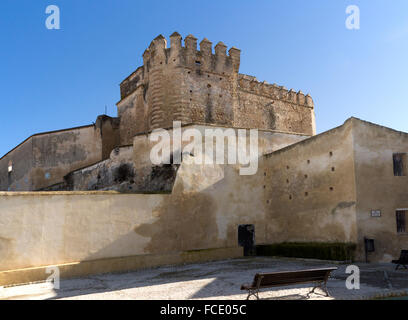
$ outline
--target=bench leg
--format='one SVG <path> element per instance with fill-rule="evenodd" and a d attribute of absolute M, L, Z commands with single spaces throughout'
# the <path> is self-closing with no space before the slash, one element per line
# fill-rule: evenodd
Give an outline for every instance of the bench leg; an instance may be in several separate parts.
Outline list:
<path fill-rule="evenodd" d="M 326 282 L 322 282 L 317 284 L 316 284 L 311 291 L 309 291 L 308 295 L 307 293 L 307 298 L 310 298 L 310 295 L 315 292 L 316 289 L 319 288 L 324 292 L 326 297 L 328 297 L 330 296 L 328 291 L 327 289 Z"/>
<path fill-rule="evenodd" d="M 330 295 L 327 288 L 327 284 L 325 281 L 323 284 L 322 282 L 321 289 L 325 292 L 326 296 L 327 297 L 331 296 Z"/>
<path fill-rule="evenodd" d="M 307 293 L 307 297 L 309 300 L 311 293 L 312 295 L 315 291 L 319 286 L 320 285 L 317 285 L 313 287 L 312 290 Z"/>
<path fill-rule="evenodd" d="M 257 290 L 248 290 L 248 295 L 246 299 L 246 300 L 250 300 L 248 299 L 252 296 L 255 296 L 258 301 L 259 299 L 259 291 Z"/>

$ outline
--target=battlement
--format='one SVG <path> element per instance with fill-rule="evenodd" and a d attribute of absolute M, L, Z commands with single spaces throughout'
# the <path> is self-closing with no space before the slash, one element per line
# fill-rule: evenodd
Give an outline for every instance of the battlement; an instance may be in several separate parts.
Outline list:
<path fill-rule="evenodd" d="M 288 90 L 283 86 L 279 86 L 275 84 L 270 84 L 265 81 L 260 83 L 255 77 L 242 74 L 239 74 L 238 83 L 239 89 L 248 92 L 258 95 L 264 96 L 270 98 L 274 100 L 279 100 L 294 104 L 312 108 L 314 107 L 313 100 L 309 93 L 306 95 L 301 91 L 296 92 L 296 91 L 292 89 Z"/>
<path fill-rule="evenodd" d="M 121 100 L 134 91 L 138 86 L 148 82 L 149 73 L 152 69 L 168 67 L 185 67 L 194 70 L 228 76 L 234 73 L 238 74 L 240 63 L 240 50 L 234 47 L 229 48 L 227 55 L 227 47 L 224 43 L 219 42 L 215 45 L 213 54 L 212 42 L 205 38 L 199 43 L 199 49 L 197 49 L 197 39 L 192 35 L 188 35 L 184 40 L 184 47 L 182 44 L 182 38 L 179 33 L 175 32 L 170 36 L 170 47 L 167 46 L 167 40 L 161 35 L 157 36 L 151 43 L 143 54 L 143 66 L 140 67 L 128 77 L 120 84 L 121 94 Z"/>

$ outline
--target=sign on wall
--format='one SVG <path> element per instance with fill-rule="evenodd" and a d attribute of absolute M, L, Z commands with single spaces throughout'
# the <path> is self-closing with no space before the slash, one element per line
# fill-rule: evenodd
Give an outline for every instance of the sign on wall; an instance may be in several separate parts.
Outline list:
<path fill-rule="evenodd" d="M 381 210 L 371 210 L 371 217 L 381 217 Z"/>

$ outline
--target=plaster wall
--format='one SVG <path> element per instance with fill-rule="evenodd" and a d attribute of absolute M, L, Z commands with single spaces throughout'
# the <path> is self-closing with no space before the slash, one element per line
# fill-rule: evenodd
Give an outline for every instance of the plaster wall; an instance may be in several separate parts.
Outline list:
<path fill-rule="evenodd" d="M 353 134 L 356 175 L 356 190 L 358 202 L 356 207 L 358 228 L 358 256 L 360 260 L 365 260 L 364 243 L 364 237 L 375 239 L 375 252 L 368 254 L 369 261 L 376 261 L 389 262 L 394 259 L 398 259 L 402 249 L 408 249 L 408 233 L 397 233 L 396 214 L 396 209 L 408 209 L 408 176 L 394 176 L 393 165 L 393 153 L 408 153 L 408 134 L 356 119 L 353 119 Z M 381 210 L 381 217 L 375 217 L 371 216 L 371 210 Z"/>
<path fill-rule="evenodd" d="M 356 211 L 356 195 L 355 186 L 352 133 L 351 123 L 347 121 L 344 125 L 277 151 L 265 156 L 259 173 L 263 175 L 263 201 L 266 212 L 265 222 L 266 243 L 295 242 L 357 242 Z"/>

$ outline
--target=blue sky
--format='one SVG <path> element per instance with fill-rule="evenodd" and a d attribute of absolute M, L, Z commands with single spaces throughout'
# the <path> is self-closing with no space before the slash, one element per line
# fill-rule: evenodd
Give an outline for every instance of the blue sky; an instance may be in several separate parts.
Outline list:
<path fill-rule="evenodd" d="M 256 76 L 260 81 L 264 80 L 311 94 L 315 102 L 317 131 L 321 132 L 342 124 L 350 115 L 408 132 L 408 1 L 404 0 L 329 0 L 244 0 L 195 1 L 77 0 L 0 0 L 0 102 L 2 113 L 0 151 L 1 156 L 33 133 L 90 124 L 107 108 L 109 116 L 116 116 L 116 103 L 119 99 L 119 83 L 142 63 L 142 52 L 159 33 L 167 37 L 176 30 L 184 37 L 191 33 L 200 40 L 205 37 L 214 43 L 222 40 L 228 47 L 235 46 L 242 50 L 240 72 Z M 352 31 L 345 28 L 346 8 L 350 4 L 358 5 L 361 12 L 361 29 Z M 48 30 L 45 26 L 46 15 L 45 8 L 49 5 L 58 5 L 61 11 L 61 30 Z"/>

